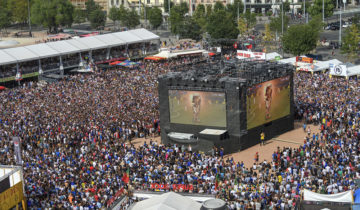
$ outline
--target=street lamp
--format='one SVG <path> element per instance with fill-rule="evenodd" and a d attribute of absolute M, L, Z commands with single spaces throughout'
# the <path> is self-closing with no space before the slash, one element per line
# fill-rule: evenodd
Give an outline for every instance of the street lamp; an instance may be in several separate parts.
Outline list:
<path fill-rule="evenodd" d="M 30 4 L 29 0 L 27 0 L 27 5 L 28 3 L 27 7 L 28 5 L 28 17 L 29 31 L 29 36 L 32 37 L 32 30 L 31 26 L 30 13 Z"/>
<path fill-rule="evenodd" d="M 324 23 L 324 0 L 322 2 L 322 17 Z"/>

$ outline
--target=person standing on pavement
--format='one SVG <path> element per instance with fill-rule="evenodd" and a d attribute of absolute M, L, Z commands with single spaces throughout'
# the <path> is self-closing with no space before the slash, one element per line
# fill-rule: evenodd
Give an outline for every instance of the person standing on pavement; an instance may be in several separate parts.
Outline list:
<path fill-rule="evenodd" d="M 264 146 L 265 144 L 265 133 L 262 131 L 260 135 L 260 141 L 261 139 L 260 146 Z"/>

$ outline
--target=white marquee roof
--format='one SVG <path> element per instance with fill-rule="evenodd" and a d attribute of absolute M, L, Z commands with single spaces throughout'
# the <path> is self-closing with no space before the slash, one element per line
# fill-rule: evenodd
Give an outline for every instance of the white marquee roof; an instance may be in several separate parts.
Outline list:
<path fill-rule="evenodd" d="M 24 48 L 25 48 L 31 51 L 35 54 L 36 54 L 41 58 L 51 57 L 55 56 L 59 54 L 59 52 L 55 50 L 48 45 L 44 43 L 41 43 L 41 44 L 25 46 Z"/>
<path fill-rule="evenodd" d="M 99 49 L 112 47 L 119 46 L 127 44 L 139 43 L 147 41 L 159 39 L 160 37 L 153 33 L 144 29 L 137 29 L 133 30 L 108 34 L 94 36 L 76 39 L 44 43 L 38 44 L 22 47 L 11 48 L 0 50 L 0 65 L 5 65 L 13 63 L 22 62 L 63 55 Z"/>

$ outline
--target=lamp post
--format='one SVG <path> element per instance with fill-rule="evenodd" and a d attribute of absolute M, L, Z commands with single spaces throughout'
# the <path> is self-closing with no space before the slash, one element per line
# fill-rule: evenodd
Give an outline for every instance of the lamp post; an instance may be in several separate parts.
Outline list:
<path fill-rule="evenodd" d="M 323 0 L 323 24 L 325 21 L 325 0 Z"/>
<path fill-rule="evenodd" d="M 282 26 L 282 32 L 281 43 L 282 41 L 283 42 L 282 38 L 283 38 L 284 30 L 284 26 L 283 11 L 283 0 L 281 0 L 281 7 L 282 5 L 281 12 Z M 283 43 L 282 42 L 282 46 L 281 45 L 282 51 L 282 56 L 284 59 L 284 54 Z"/>
<path fill-rule="evenodd" d="M 247 13 L 246 12 L 246 0 L 244 0 L 244 9 L 243 14 Z"/>
<path fill-rule="evenodd" d="M 29 36 L 32 37 L 32 32 L 30 14 L 30 0 L 27 0 L 27 5 L 28 3 L 27 7 L 28 5 L 28 17 L 29 31 Z"/>
<path fill-rule="evenodd" d="M 340 7 L 340 17 L 339 15 L 340 19 L 339 36 L 339 48 L 341 46 L 341 42 L 342 40 L 341 36 L 342 28 L 342 16 L 341 5 Z M 342 0 L 344 1 L 346 0 Z"/>
<path fill-rule="evenodd" d="M 239 0 L 237 3 L 237 19 L 239 22 Z"/>
<path fill-rule="evenodd" d="M 304 18 L 306 18 L 306 0 L 303 0 L 304 5 L 303 3 L 304 10 L 303 13 Z"/>

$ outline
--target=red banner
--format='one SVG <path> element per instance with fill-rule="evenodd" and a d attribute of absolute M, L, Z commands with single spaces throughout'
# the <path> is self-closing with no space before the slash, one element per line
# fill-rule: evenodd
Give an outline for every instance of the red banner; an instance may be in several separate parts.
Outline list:
<path fill-rule="evenodd" d="M 179 184 L 158 184 L 152 183 L 154 184 L 151 184 L 150 188 L 152 189 L 163 190 L 167 189 L 178 190 L 182 189 L 183 190 L 193 190 L 193 185 Z"/>

